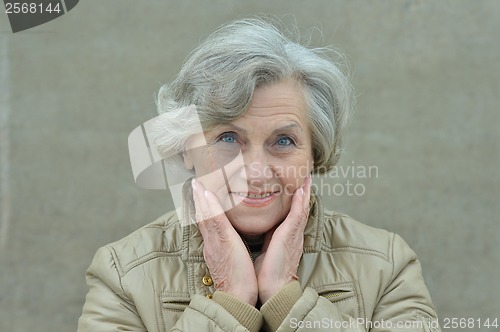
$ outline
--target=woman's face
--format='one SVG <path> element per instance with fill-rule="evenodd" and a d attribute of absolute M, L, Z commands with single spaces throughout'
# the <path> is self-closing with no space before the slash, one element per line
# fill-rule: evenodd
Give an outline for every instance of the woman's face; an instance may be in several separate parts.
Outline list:
<path fill-rule="evenodd" d="M 255 90 L 249 109 L 243 116 L 229 123 L 221 125 L 197 137 L 193 137 L 184 154 L 185 165 L 189 168 L 194 167 L 198 179 L 217 196 L 230 222 L 237 231 L 245 235 L 255 235 L 265 233 L 284 220 L 290 210 L 292 194 L 304 183 L 306 177 L 311 173 L 313 166 L 311 135 L 304 95 L 298 83 L 292 79 L 268 86 L 260 87 Z M 198 146 L 206 141 L 206 146 L 190 149 L 189 146 Z"/>

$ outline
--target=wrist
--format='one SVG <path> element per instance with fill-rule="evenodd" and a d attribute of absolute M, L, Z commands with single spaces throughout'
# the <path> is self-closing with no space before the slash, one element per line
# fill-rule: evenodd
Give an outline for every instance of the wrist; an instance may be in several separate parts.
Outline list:
<path fill-rule="evenodd" d="M 261 292 L 259 289 L 259 298 L 261 303 L 263 304 L 267 302 L 271 297 L 279 291 L 282 287 L 274 287 L 276 288 L 267 289 L 263 289 Z"/>
<path fill-rule="evenodd" d="M 244 291 L 231 290 L 227 290 L 223 292 L 225 292 L 238 299 L 243 302 L 247 303 L 250 305 L 255 307 L 258 299 L 258 295 L 257 292 L 253 293 L 244 292 Z"/>
<path fill-rule="evenodd" d="M 266 330 L 272 331 L 276 331 L 290 312 L 297 301 L 298 301 L 302 294 L 302 290 L 298 281 L 293 281 L 285 286 L 264 304 L 262 306 L 260 310 L 264 317 L 265 325 Z"/>
<path fill-rule="evenodd" d="M 259 284 L 259 298 L 262 304 L 266 302 L 277 293 L 279 292 L 286 286 L 292 282 L 299 279 L 296 275 L 292 275 L 291 277 L 286 280 L 273 280 L 274 282 L 268 287 L 261 287 L 260 288 L 261 284 Z"/>
<path fill-rule="evenodd" d="M 244 326 L 247 330 L 251 332 L 255 332 L 260 331 L 261 327 L 263 323 L 263 317 L 260 311 L 253 306 L 234 297 L 226 292 L 216 291 L 213 295 L 213 300 L 220 305 L 227 311 Z"/>

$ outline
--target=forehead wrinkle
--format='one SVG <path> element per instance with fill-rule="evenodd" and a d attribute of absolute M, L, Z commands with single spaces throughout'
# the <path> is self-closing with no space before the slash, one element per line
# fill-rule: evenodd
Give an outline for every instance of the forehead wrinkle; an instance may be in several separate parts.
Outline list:
<path fill-rule="evenodd" d="M 241 127 L 234 124 L 234 121 L 226 123 L 215 127 L 214 129 L 220 129 L 224 128 L 231 129 L 235 130 L 244 134 L 246 134 L 248 133 L 246 129 Z"/>
<path fill-rule="evenodd" d="M 245 122 L 245 118 L 250 121 L 250 124 L 252 128 L 256 127 L 258 125 L 261 129 L 263 125 L 268 128 L 270 126 L 273 133 L 277 131 L 297 128 L 302 132 L 306 131 L 304 127 L 308 127 L 307 119 L 302 119 L 300 114 L 292 113 L 286 111 L 282 113 L 266 114 L 246 114 L 239 119 L 235 120 L 236 121 L 241 119 Z M 263 118 L 267 118 L 265 122 L 261 122 Z M 257 124 L 252 124 L 253 121 L 257 121 Z"/>
<path fill-rule="evenodd" d="M 306 110 L 298 105 L 277 105 L 275 106 L 268 106 L 250 107 L 248 111 L 242 116 L 242 118 L 246 116 L 263 117 L 268 117 L 280 115 L 280 116 L 293 115 L 298 117 L 303 114 L 307 113 Z"/>
<path fill-rule="evenodd" d="M 278 131 L 287 130 L 294 130 L 294 126 L 301 132 L 307 132 L 309 128 L 309 117 L 302 90 L 295 81 L 285 81 L 268 87 L 257 88 L 247 111 L 240 117 L 229 122 L 216 127 L 219 130 L 232 129 L 248 137 L 265 131 L 274 133 Z"/>
<path fill-rule="evenodd" d="M 292 121 L 292 122 L 288 124 L 277 128 L 273 130 L 273 134 L 274 133 L 291 129 L 299 129 L 300 131 L 304 131 L 303 130 L 302 126 L 298 123 L 294 121 Z"/>
<path fill-rule="evenodd" d="M 280 113 L 284 112 L 285 113 L 294 112 L 292 113 L 302 114 L 307 111 L 307 107 L 303 92 L 298 86 L 289 86 L 282 84 L 278 84 L 278 85 L 256 90 L 249 107 L 248 111 L 254 110 L 258 111 L 267 110 L 271 110 Z M 272 92 L 269 90 L 273 89 Z"/>
<path fill-rule="evenodd" d="M 251 103 L 248 110 L 249 111 L 253 109 L 259 111 L 268 109 L 269 110 L 282 109 L 284 113 L 292 110 L 301 113 L 306 109 L 306 105 L 304 100 L 295 96 L 281 96 L 283 97 L 275 96 L 266 96 L 259 98 L 254 98 Z"/>

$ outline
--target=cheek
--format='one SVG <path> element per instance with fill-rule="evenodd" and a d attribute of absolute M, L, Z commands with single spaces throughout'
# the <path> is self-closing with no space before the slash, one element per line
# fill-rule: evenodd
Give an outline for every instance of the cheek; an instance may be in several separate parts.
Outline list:
<path fill-rule="evenodd" d="M 306 154 L 302 155 L 298 155 L 294 158 L 290 158 L 285 162 L 279 163 L 281 164 L 275 166 L 275 172 L 276 176 L 280 179 L 281 184 L 288 194 L 293 195 L 294 192 L 303 185 L 307 177 L 311 174 L 313 167 L 313 163 L 312 158 L 308 158 Z"/>
<path fill-rule="evenodd" d="M 205 146 L 199 147 L 187 152 L 189 159 L 193 164 L 197 176 L 203 176 L 209 174 L 218 170 L 221 166 L 219 160 L 211 149 Z"/>

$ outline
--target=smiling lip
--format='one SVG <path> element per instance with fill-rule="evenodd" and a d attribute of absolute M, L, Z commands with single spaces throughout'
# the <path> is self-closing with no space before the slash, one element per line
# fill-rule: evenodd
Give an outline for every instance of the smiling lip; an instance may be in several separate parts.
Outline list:
<path fill-rule="evenodd" d="M 261 207 L 266 206 L 273 202 L 276 199 L 278 192 L 251 193 L 237 192 L 233 192 L 231 194 L 236 195 L 235 200 L 242 203 L 243 205 L 251 207 Z"/>

